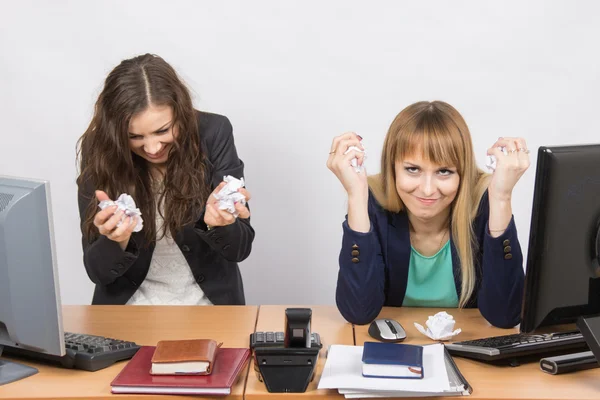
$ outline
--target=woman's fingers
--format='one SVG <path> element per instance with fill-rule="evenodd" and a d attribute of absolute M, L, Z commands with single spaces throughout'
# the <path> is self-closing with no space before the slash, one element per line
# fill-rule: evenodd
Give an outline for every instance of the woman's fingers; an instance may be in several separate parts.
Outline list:
<path fill-rule="evenodd" d="M 102 225 L 114 214 L 117 209 L 117 206 L 110 206 L 112 207 L 108 207 L 103 210 L 99 211 L 95 216 L 93 222 L 94 225 L 98 228 Z"/>
<path fill-rule="evenodd" d="M 251 199 L 251 195 L 249 191 L 244 188 L 241 188 L 237 190 L 239 191 L 238 192 L 245 196 L 246 201 L 249 201 Z"/>
<path fill-rule="evenodd" d="M 355 140 L 359 142 L 362 140 L 362 137 L 354 132 L 347 132 L 334 138 L 329 152 L 330 155 L 336 153 L 338 149 L 340 141 L 347 140 Z"/>
<path fill-rule="evenodd" d="M 215 198 L 215 196 L 226 184 L 227 183 L 223 181 L 216 187 L 210 195 L 208 200 L 206 201 L 211 202 L 219 201 Z"/>
<path fill-rule="evenodd" d="M 365 154 L 362 152 L 356 150 L 352 150 L 347 153 L 347 154 L 343 155 L 342 161 L 342 165 L 351 165 L 351 163 L 352 159 L 356 158 L 357 160 L 357 165 L 362 165 L 364 161 Z"/>
<path fill-rule="evenodd" d="M 127 238 L 131 233 L 136 224 L 133 224 L 133 219 L 130 215 L 124 219 L 123 223 L 119 226 L 111 233 L 109 238 L 116 241 L 121 241 Z"/>
<path fill-rule="evenodd" d="M 346 159 L 359 158 L 359 165 L 362 165 L 362 161 L 364 158 L 364 154 L 357 150 L 353 150 L 348 151 L 351 146 L 354 146 L 360 149 L 364 149 L 364 148 L 358 139 L 354 138 L 344 139 L 339 141 L 337 145 L 337 149 L 335 153 L 330 155 L 327 161 L 327 167 L 331 170 L 335 172 L 336 169 L 343 168 L 347 163 Z M 360 158 L 356 155 L 363 154 Z"/>
<path fill-rule="evenodd" d="M 224 223 L 221 225 L 228 225 L 234 222 L 235 218 L 232 214 L 225 210 L 221 210 L 217 205 L 214 205 L 214 206 L 216 210 L 219 214 L 221 218 L 221 219 Z"/>
<path fill-rule="evenodd" d="M 112 232 L 116 227 L 119 222 L 121 221 L 122 217 L 124 214 L 124 210 L 118 210 L 111 218 L 102 225 L 103 229 L 108 232 Z"/>
<path fill-rule="evenodd" d="M 238 212 L 238 217 L 241 218 L 246 219 L 250 217 L 250 213 L 247 207 L 238 202 L 238 203 L 235 204 L 236 211 Z"/>
<path fill-rule="evenodd" d="M 362 150 L 364 150 L 363 146 L 362 145 L 358 139 L 349 139 L 341 140 L 338 145 L 335 154 L 335 156 L 343 156 L 348 150 L 351 146 L 354 146 Z"/>
<path fill-rule="evenodd" d="M 103 191 L 101 190 L 96 190 L 95 193 L 96 197 L 98 200 L 99 201 L 110 200 L 109 196 Z"/>

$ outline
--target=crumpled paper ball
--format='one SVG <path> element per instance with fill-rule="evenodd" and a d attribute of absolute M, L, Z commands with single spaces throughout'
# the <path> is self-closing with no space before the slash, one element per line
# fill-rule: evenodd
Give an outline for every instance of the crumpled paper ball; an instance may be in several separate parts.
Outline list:
<path fill-rule="evenodd" d="M 493 155 L 488 155 L 487 158 L 485 166 L 491 171 L 495 171 L 497 165 L 497 161 L 495 156 Z M 508 154 L 506 148 L 504 147 L 499 147 L 506 156 Z"/>
<path fill-rule="evenodd" d="M 367 149 L 363 150 L 355 146 L 350 146 L 346 151 L 344 154 L 346 154 L 351 151 L 354 150 L 359 152 L 364 153 L 363 165 L 359 166 L 358 165 L 358 160 L 356 157 L 351 160 L 351 164 L 357 173 L 361 173 L 363 169 L 364 165 L 364 161 L 367 159 L 366 150 Z M 361 143 L 362 145 L 362 140 Z"/>
<path fill-rule="evenodd" d="M 219 209 L 227 211 L 237 217 L 239 214 L 235 208 L 235 203 L 240 201 L 242 205 L 246 205 L 246 199 L 244 195 L 238 192 L 239 189 L 245 186 L 243 176 L 240 180 L 228 175 L 223 179 L 227 184 L 213 196 L 219 200 Z"/>
<path fill-rule="evenodd" d="M 442 341 L 446 341 L 462 332 L 460 328 L 453 331 L 455 323 L 454 317 L 442 310 L 433 316 L 430 316 L 426 322 L 427 329 L 423 328 L 423 326 L 415 322 L 414 325 L 418 331 L 434 340 Z"/>
<path fill-rule="evenodd" d="M 116 201 L 108 200 L 104 200 L 100 202 L 98 206 L 103 210 L 108 207 L 116 205 L 117 207 L 115 213 L 119 210 L 124 210 L 124 214 L 122 215 L 121 219 L 117 224 L 119 227 L 129 215 L 133 218 L 136 218 L 136 225 L 132 232 L 138 232 L 142 230 L 143 226 L 143 220 L 141 216 L 141 212 L 136 206 L 135 202 L 131 196 L 127 194 L 123 193 L 118 198 Z"/>

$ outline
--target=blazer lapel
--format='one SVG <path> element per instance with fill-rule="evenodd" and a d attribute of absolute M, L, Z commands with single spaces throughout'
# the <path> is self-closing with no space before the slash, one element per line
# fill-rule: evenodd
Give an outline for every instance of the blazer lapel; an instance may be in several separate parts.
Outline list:
<path fill-rule="evenodd" d="M 389 213 L 387 241 L 384 251 L 388 254 L 384 261 L 387 267 L 386 292 L 388 295 L 386 301 L 386 305 L 395 306 L 401 306 L 405 295 L 407 284 L 410 259 L 410 237 L 407 214 L 403 212 L 399 213 Z"/>

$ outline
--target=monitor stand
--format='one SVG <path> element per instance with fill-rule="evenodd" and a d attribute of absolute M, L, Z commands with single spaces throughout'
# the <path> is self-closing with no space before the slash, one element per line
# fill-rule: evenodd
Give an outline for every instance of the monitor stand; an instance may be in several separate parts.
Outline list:
<path fill-rule="evenodd" d="M 4 359 L 0 359 L 0 386 L 9 383 L 25 378 L 38 373 L 38 369 Z M 4 346 L 0 345 L 0 356 L 2 355 L 3 347 Z"/>

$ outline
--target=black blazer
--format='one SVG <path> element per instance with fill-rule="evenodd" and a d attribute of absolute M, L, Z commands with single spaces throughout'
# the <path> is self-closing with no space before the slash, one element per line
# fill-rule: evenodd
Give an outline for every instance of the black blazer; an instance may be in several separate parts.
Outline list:
<path fill-rule="evenodd" d="M 242 279 L 237 263 L 247 258 L 250 253 L 255 234 L 249 219 L 237 218 L 233 224 L 208 230 L 203 220 L 204 211 L 196 223 L 185 226 L 175 239 L 190 267 L 196 281 L 212 303 L 218 305 L 244 305 L 245 301 Z M 84 264 L 89 278 L 96 284 L 92 304 L 125 304 L 135 292 L 144 280 L 148 272 L 155 244 L 146 245 L 143 232 L 133 232 L 127 248 L 124 252 L 117 243 L 101 235 L 95 241 L 88 243 L 86 239 L 82 238 Z M 224 116 L 201 112 L 197 112 L 199 127 L 199 135 L 203 146 L 203 150 L 207 153 L 211 190 L 219 184 L 225 175 L 231 175 L 237 178 L 243 177 L 244 164 L 238 157 L 234 143 L 231 122 Z M 85 211 L 97 188 L 90 182 L 78 188 L 78 201 L 82 226 L 85 219 Z"/>

